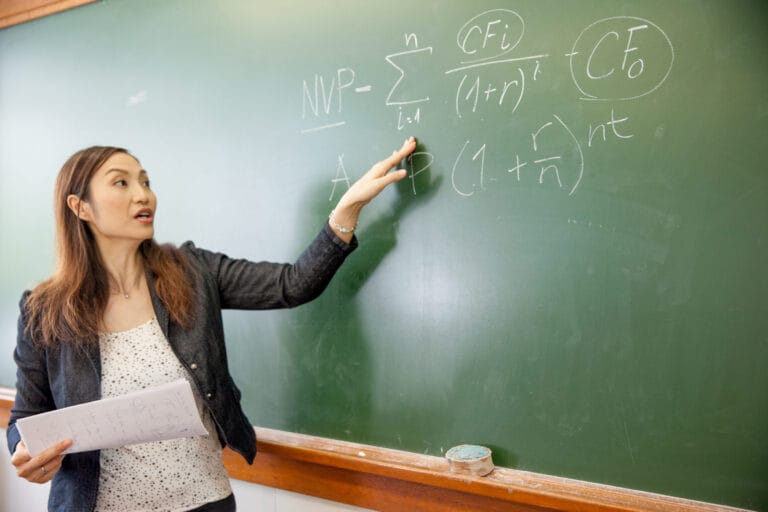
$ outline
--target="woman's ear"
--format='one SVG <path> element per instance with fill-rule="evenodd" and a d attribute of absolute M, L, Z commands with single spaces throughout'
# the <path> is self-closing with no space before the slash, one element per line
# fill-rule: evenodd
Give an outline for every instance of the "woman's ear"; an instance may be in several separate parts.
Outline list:
<path fill-rule="evenodd" d="M 87 222 L 91 220 L 90 210 L 87 203 L 88 202 L 73 194 L 70 194 L 67 198 L 67 204 L 71 211 L 80 219 Z"/>

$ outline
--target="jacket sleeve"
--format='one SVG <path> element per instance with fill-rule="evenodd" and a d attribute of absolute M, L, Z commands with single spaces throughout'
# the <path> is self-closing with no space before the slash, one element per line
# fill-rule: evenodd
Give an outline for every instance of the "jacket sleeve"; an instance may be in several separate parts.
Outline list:
<path fill-rule="evenodd" d="M 215 253 L 197 248 L 190 242 L 183 244 L 182 249 L 196 260 L 204 272 L 213 276 L 217 286 L 222 309 L 269 309 L 294 307 L 312 300 L 321 294 L 346 258 L 357 246 L 357 239 L 353 238 L 349 245 L 337 237 L 326 223 L 321 231 L 293 264 L 264 262 L 254 262 L 243 259 L 234 259 L 220 253 Z"/>
<path fill-rule="evenodd" d="M 16 424 L 18 419 L 48 411 L 55 408 L 49 384 L 46 357 L 43 349 L 34 345 L 26 330 L 27 322 L 27 315 L 25 306 L 29 291 L 25 291 L 19 304 L 20 310 L 17 331 L 17 343 L 14 353 L 14 359 L 17 367 L 16 394 L 9 421 L 7 432 L 8 449 L 12 455 L 15 450 L 16 446 L 21 439 Z"/>

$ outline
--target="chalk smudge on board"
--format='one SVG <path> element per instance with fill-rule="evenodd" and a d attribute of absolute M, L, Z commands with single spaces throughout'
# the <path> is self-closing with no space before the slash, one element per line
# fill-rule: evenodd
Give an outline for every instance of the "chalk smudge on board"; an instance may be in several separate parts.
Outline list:
<path fill-rule="evenodd" d="M 145 90 L 141 90 L 135 94 L 128 97 L 126 103 L 126 107 L 132 107 L 137 105 L 146 101 L 149 93 Z"/>

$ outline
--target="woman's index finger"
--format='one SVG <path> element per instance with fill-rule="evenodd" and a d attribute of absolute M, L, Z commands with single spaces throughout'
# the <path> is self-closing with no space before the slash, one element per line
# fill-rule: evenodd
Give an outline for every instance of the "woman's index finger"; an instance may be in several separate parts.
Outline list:
<path fill-rule="evenodd" d="M 403 145 L 399 150 L 395 150 L 389 157 L 379 162 L 379 171 L 382 175 L 387 172 L 397 165 L 415 149 L 415 139 L 411 137 L 405 141 Z"/>

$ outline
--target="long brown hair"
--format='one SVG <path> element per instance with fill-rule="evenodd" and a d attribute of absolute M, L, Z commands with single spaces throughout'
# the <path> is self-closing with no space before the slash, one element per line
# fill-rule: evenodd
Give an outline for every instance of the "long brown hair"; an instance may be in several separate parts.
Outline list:
<path fill-rule="evenodd" d="M 115 153 L 131 154 L 126 150 L 118 147 L 94 146 L 77 152 L 66 161 L 57 177 L 54 196 L 57 250 L 57 266 L 53 275 L 35 288 L 26 300 L 27 323 L 25 327 L 35 343 L 45 346 L 53 345 L 59 342 L 80 345 L 97 343 L 103 315 L 108 302 L 110 290 L 109 278 L 89 225 L 72 212 L 67 204 L 67 197 L 72 194 L 83 200 L 88 200 L 89 184 L 96 171 Z M 194 291 L 188 265 L 182 252 L 172 245 L 159 245 L 152 238 L 141 242 L 140 249 L 145 267 L 156 276 L 155 287 L 158 295 L 168 310 L 172 320 L 182 326 L 188 326 L 192 317 Z"/>

